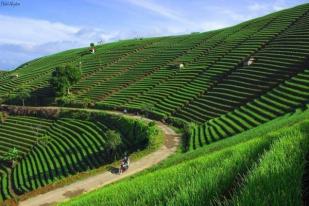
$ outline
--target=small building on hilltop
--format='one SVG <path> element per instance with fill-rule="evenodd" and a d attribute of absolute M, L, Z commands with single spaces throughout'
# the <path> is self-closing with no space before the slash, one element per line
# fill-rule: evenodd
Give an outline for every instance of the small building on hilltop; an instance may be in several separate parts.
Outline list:
<path fill-rule="evenodd" d="M 256 58 L 255 57 L 251 57 L 247 59 L 244 64 L 245 66 L 249 66 L 255 63 L 256 62 Z"/>
<path fill-rule="evenodd" d="M 90 47 L 89 51 L 93 54 L 97 51 L 96 50 L 94 43 L 90 43 Z"/>
<path fill-rule="evenodd" d="M 11 74 L 10 73 L 10 78 L 13 78 L 11 79 L 15 78 L 19 78 L 19 74 L 15 73 Z"/>
<path fill-rule="evenodd" d="M 184 63 L 182 63 L 176 62 L 178 63 L 173 63 L 168 65 L 170 69 L 181 69 L 185 68 L 185 67 Z"/>

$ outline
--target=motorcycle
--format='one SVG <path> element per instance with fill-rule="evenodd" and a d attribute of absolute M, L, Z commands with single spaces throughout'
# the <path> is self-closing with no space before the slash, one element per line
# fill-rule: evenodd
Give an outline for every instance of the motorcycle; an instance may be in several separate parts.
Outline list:
<path fill-rule="evenodd" d="M 122 159 L 120 163 L 119 174 L 121 174 L 127 170 L 128 170 L 129 166 L 130 165 L 123 160 Z"/>

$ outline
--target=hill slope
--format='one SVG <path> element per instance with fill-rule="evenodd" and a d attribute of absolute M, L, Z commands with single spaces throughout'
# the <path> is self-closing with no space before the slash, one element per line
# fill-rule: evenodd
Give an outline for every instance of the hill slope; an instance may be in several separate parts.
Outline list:
<path fill-rule="evenodd" d="M 161 134 L 155 125 L 149 125 L 148 122 L 134 118 L 96 111 L 79 111 L 54 109 L 42 109 L 34 110 L 23 108 L 28 115 L 25 117 L 22 110 L 17 108 L 10 110 L 10 114 L 3 119 L 0 111 L 0 206 L 5 199 L 15 198 L 24 194 L 59 181 L 77 174 L 95 169 L 108 164 L 123 155 L 123 150 L 131 154 L 137 151 L 141 151 L 139 155 L 146 154 L 158 148 L 161 144 L 162 139 Z M 19 151 L 19 157 L 14 167 L 11 166 L 10 162 L 2 160 L 13 147 Z M 116 131 L 119 135 L 120 139 L 113 149 L 110 148 L 111 141 L 115 141 L 115 137 L 112 137 L 110 131 Z M 32 116 L 28 113 L 32 110 Z"/>
<path fill-rule="evenodd" d="M 41 100 L 51 96 L 48 81 L 54 66 L 68 63 L 72 63 L 81 66 L 83 72 L 82 79 L 72 88 L 76 98 L 71 104 L 77 105 L 87 98 L 96 103 L 95 107 L 121 110 L 125 108 L 134 111 L 149 111 L 155 118 L 164 119 L 179 124 L 193 122 L 197 123 L 192 129 L 191 137 L 189 141 L 192 149 L 224 137 L 232 135 L 256 126 L 307 104 L 309 97 L 309 3 L 300 6 L 271 14 L 266 16 L 245 22 L 229 28 L 203 33 L 187 35 L 121 41 L 104 45 L 98 46 L 96 54 L 81 55 L 87 52 L 87 48 L 76 49 L 40 58 L 24 64 L 8 74 L 0 75 L 0 97 L 4 98 L 22 84 L 26 84 L 33 92 L 32 103 L 43 104 Z M 186 68 L 178 69 L 170 66 L 183 63 Z M 247 66 L 247 60 L 252 57 L 256 60 L 252 64 Z"/>
<path fill-rule="evenodd" d="M 277 119 L 246 132 L 190 152 L 176 155 L 156 167 L 135 176 L 122 181 L 99 189 L 93 192 L 79 196 L 60 205 L 80 206 L 115 205 L 195 205 L 238 205 L 243 206 L 247 205 L 260 206 L 272 205 L 276 206 L 285 205 L 308 205 L 301 198 L 308 198 L 308 194 L 302 195 L 302 181 L 306 156 L 309 146 L 309 132 L 308 111 Z M 305 184 L 305 192 L 309 186 Z"/>
<path fill-rule="evenodd" d="M 74 49 L 32 60 L 9 72 L 0 72 L 0 103 L 5 102 L 11 104 L 17 101 L 6 99 L 21 86 L 27 86 L 33 92 L 26 104 L 41 105 L 51 105 L 55 104 L 48 81 L 55 66 L 71 63 L 82 69 L 82 79 L 72 88 L 73 96 L 66 106 L 81 107 L 88 98 L 92 101 L 92 107 L 100 109 L 125 110 L 132 112 L 141 112 L 153 118 L 162 120 L 184 128 L 183 145 L 184 150 L 195 150 L 184 154 L 178 154 L 159 165 L 132 178 L 67 203 L 69 205 L 95 205 L 103 202 L 107 204 L 122 205 L 128 202 L 139 205 L 266 205 L 272 201 L 280 205 L 284 204 L 299 205 L 301 201 L 301 191 L 300 184 L 304 169 L 304 159 L 309 147 L 308 130 L 309 76 L 309 4 L 305 4 L 245 22 L 235 26 L 210 32 L 187 35 L 137 39 L 121 41 L 98 46 L 95 54 L 91 54 L 87 48 Z M 132 152 L 146 147 L 146 142 L 152 140 L 151 124 L 144 124 L 123 119 L 79 113 L 68 114 L 54 118 L 40 117 L 38 111 L 44 113 L 43 108 L 13 108 L 9 116 L 1 111 L 7 106 L 0 107 L 0 158 L 6 156 L 14 147 L 18 149 L 22 156 L 16 166 L 11 169 L 7 162 L 0 162 L 0 202 L 50 184 L 62 178 L 98 167 L 104 163 L 112 161 L 108 147 L 107 134 L 111 130 L 119 131 L 123 141 L 122 147 Z M 206 145 L 229 136 L 234 137 L 213 144 Z M 253 200 L 265 200 L 269 202 L 249 202 Z M 285 181 L 287 177 L 298 182 Z M 179 64 L 185 64 L 184 68 L 180 68 Z M 260 190 L 255 191 L 257 183 Z"/>

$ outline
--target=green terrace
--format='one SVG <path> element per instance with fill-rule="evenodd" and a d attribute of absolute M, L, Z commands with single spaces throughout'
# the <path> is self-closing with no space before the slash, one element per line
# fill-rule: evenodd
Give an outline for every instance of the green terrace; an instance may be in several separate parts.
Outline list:
<path fill-rule="evenodd" d="M 0 124 L 0 159 L 12 148 L 19 150 L 19 160 L 15 167 L 8 166 L 4 162 L 0 162 L 0 204 L 2 200 L 13 198 L 67 177 L 83 172 L 101 167 L 112 162 L 121 155 L 124 150 L 131 154 L 131 153 L 148 148 L 156 147 L 153 142 L 158 142 L 160 139 L 150 139 L 156 137 L 158 133 L 151 133 L 150 130 L 155 131 L 154 128 L 143 121 L 102 113 L 78 112 L 62 111 L 59 117 L 54 118 L 48 117 L 36 117 L 38 114 L 31 116 L 16 115 L 12 114 L 7 116 L 4 121 Z M 108 131 L 115 131 L 119 134 L 121 139 L 114 152 L 108 148 L 112 141 Z"/>
<path fill-rule="evenodd" d="M 0 74 L 0 98 L 3 103 L 9 95 L 15 94 L 18 86 L 24 85 L 32 91 L 31 97 L 28 102 L 36 105 L 49 104 L 55 104 L 49 82 L 53 69 L 57 66 L 70 63 L 82 69 L 81 79 L 72 87 L 73 99 L 67 106 L 81 106 L 85 101 L 90 101 L 95 108 L 146 112 L 158 119 L 163 119 L 178 124 L 196 123 L 192 136 L 207 138 L 201 145 L 248 129 L 292 111 L 299 107 L 304 107 L 308 102 L 309 34 L 309 4 L 299 6 L 274 13 L 262 17 L 247 21 L 232 27 L 208 32 L 177 36 L 171 36 L 152 38 L 141 38 L 115 42 L 96 46 L 96 52 L 92 55 L 87 48 L 83 48 L 70 50 L 33 60 L 22 65 L 15 70 Z"/>

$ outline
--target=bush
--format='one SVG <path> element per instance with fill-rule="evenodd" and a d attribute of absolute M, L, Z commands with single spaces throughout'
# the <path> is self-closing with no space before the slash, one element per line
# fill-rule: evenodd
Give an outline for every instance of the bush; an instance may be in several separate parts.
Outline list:
<path fill-rule="evenodd" d="M 9 166 L 13 168 L 16 164 L 18 160 L 20 157 L 20 151 L 14 147 L 15 148 L 12 148 L 5 153 L 1 158 L 1 160 L 10 164 Z"/>
<path fill-rule="evenodd" d="M 151 127 L 155 126 L 157 124 L 153 121 L 152 121 L 148 123 L 148 126 Z"/>
<path fill-rule="evenodd" d="M 186 124 L 183 129 L 182 142 L 182 148 L 183 152 L 185 152 L 189 150 L 190 141 L 191 139 L 192 133 L 197 126 L 197 125 L 193 123 L 188 123 L 190 124 Z"/>
<path fill-rule="evenodd" d="M 83 108 L 87 108 L 93 104 L 91 99 L 89 97 L 85 97 L 82 102 Z"/>
<path fill-rule="evenodd" d="M 72 94 L 69 94 L 69 95 L 56 98 L 56 104 L 60 106 L 71 105 L 73 105 L 74 104 L 76 100 L 76 96 Z"/>
<path fill-rule="evenodd" d="M 112 130 L 107 130 L 106 134 L 107 138 L 107 145 L 110 149 L 115 150 L 118 146 L 122 144 L 122 141 L 120 133 L 116 131 Z"/>

